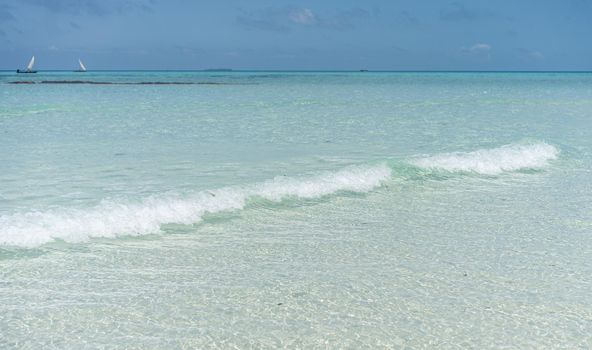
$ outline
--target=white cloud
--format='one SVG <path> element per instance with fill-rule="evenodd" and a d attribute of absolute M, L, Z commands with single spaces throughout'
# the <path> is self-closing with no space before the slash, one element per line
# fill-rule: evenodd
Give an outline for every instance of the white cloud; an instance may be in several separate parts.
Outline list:
<path fill-rule="evenodd" d="M 491 45 L 483 43 L 476 43 L 468 49 L 469 52 L 474 53 L 488 53 L 491 49 Z"/>
<path fill-rule="evenodd" d="M 469 47 L 460 47 L 460 53 L 468 56 L 472 56 L 476 58 L 490 60 L 491 56 L 492 46 L 488 44 L 484 43 L 477 43 Z"/>
<path fill-rule="evenodd" d="M 316 18 L 314 14 L 310 9 L 306 8 L 303 8 L 299 9 L 295 9 L 289 12 L 289 19 L 293 22 L 299 24 L 307 25 L 312 24 L 316 22 Z"/>

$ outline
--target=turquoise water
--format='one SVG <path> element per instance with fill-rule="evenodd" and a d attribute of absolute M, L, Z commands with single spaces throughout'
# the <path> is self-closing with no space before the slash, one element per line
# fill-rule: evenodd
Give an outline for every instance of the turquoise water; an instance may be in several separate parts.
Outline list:
<path fill-rule="evenodd" d="M 0 76 L 0 348 L 110 349 L 237 348 L 592 348 L 592 74 L 577 73 L 130 72 L 48 73 L 26 76 L 5 72 Z M 50 84 L 41 82 L 73 80 L 118 84 Z M 153 85 L 140 82 L 176 82 L 184 85 Z M 9 84 L 26 80 L 37 84 Z"/>

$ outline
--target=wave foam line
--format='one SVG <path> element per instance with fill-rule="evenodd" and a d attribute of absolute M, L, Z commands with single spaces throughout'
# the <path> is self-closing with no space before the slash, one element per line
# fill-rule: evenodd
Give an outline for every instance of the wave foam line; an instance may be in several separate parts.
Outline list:
<path fill-rule="evenodd" d="M 486 175 L 496 175 L 504 172 L 508 172 L 531 169 L 540 169 L 548 166 L 549 161 L 556 159 L 559 154 L 559 150 L 553 146 L 545 143 L 534 143 L 532 144 L 511 144 L 492 149 L 481 149 L 476 151 L 463 153 L 463 152 L 446 153 L 437 155 L 414 159 L 410 163 L 421 168 L 435 170 L 442 170 L 452 172 L 469 172 Z"/>
<path fill-rule="evenodd" d="M 204 214 L 243 209 L 250 198 L 261 198 L 276 202 L 292 197 L 304 199 L 316 198 L 342 191 L 361 193 L 367 192 L 379 186 L 391 177 L 392 169 L 383 164 L 375 166 L 353 166 L 340 170 L 306 178 L 277 177 L 271 180 L 248 186 L 227 187 L 215 190 L 200 192 L 186 198 L 170 196 L 155 196 L 136 203 L 130 202 L 103 201 L 95 207 L 85 209 L 63 208 L 48 211 L 19 213 L 0 217 L 0 246 L 34 247 L 57 240 L 69 242 L 82 242 L 94 237 L 116 237 L 122 235 L 142 235 L 160 233 L 162 225 L 175 223 L 188 225 L 200 222 Z"/>

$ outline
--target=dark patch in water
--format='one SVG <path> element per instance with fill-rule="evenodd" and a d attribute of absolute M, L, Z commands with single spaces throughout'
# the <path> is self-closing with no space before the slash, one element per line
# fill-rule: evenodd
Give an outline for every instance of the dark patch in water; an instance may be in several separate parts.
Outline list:
<path fill-rule="evenodd" d="M 192 82 L 158 81 L 136 82 L 119 82 L 97 81 L 71 80 L 45 80 L 40 82 L 30 81 L 17 81 L 7 82 L 10 84 L 78 84 L 101 85 L 236 85 L 236 84 L 217 82 Z"/>
<path fill-rule="evenodd" d="M 41 81 L 40 84 L 114 84 L 110 82 L 106 82 L 86 81 L 68 80 L 64 80 L 62 81 Z"/>

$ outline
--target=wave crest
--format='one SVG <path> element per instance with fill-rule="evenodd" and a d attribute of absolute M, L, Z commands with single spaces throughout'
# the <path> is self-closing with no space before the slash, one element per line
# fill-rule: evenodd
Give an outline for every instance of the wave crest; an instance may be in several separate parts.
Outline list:
<path fill-rule="evenodd" d="M 248 186 L 229 187 L 200 192 L 186 198 L 167 196 L 155 196 L 136 203 L 104 201 L 95 207 L 84 209 L 63 208 L 41 212 L 20 213 L 0 217 L 0 246 L 34 247 L 57 240 L 72 242 L 85 241 L 93 237 L 114 237 L 122 235 L 141 235 L 159 233 L 162 225 L 174 223 L 187 225 L 201 222 L 204 214 L 243 209 L 250 198 L 258 197 L 277 202 L 291 197 L 305 199 L 316 198 L 342 191 L 362 193 L 374 189 L 390 178 L 392 170 L 384 164 L 375 166 L 353 166 L 341 170 L 303 178 L 277 177 L 271 180 Z"/>
<path fill-rule="evenodd" d="M 515 144 L 507 145 L 492 149 L 482 149 L 471 152 L 461 152 L 447 153 L 415 159 L 411 161 L 411 164 L 426 169 L 431 169 L 448 171 L 453 172 L 471 172 L 486 175 L 496 175 L 505 172 L 509 172 L 530 169 L 540 169 L 546 167 L 550 161 L 556 159 L 559 154 L 559 150 L 554 146 L 544 143 L 535 143 L 533 144 Z"/>
<path fill-rule="evenodd" d="M 141 235 L 159 233 L 164 224 L 195 224 L 201 221 L 204 215 L 243 209 L 250 200 L 257 198 L 278 202 L 290 198 L 310 199 L 330 195 L 342 191 L 362 193 L 375 189 L 391 178 L 393 169 L 385 164 L 352 166 L 333 172 L 328 172 L 313 176 L 296 178 L 283 176 L 252 185 L 227 187 L 199 192 L 189 196 L 154 196 L 136 202 L 105 200 L 92 208 L 61 208 L 44 211 L 34 211 L 0 216 L 0 246 L 34 247 L 57 240 L 72 242 L 85 241 L 94 237 L 116 237 L 122 235 Z M 545 143 L 514 144 L 492 149 L 483 149 L 471 152 L 447 153 L 415 159 L 408 162 L 418 168 L 454 172 L 468 172 L 486 175 L 491 175 L 527 169 L 539 169 L 547 166 L 550 161 L 558 157 L 559 149 Z"/>

